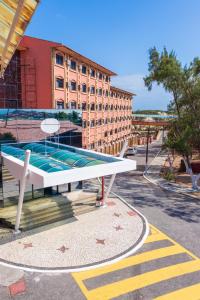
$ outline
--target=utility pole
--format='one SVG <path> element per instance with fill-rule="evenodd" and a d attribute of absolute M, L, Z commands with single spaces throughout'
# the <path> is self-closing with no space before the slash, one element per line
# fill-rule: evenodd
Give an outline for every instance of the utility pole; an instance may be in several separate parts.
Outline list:
<path fill-rule="evenodd" d="M 147 173 L 148 163 L 148 157 L 149 147 L 149 143 L 150 129 L 150 125 L 148 128 L 147 136 L 146 151 L 146 156 L 145 171 L 145 175 Z"/>

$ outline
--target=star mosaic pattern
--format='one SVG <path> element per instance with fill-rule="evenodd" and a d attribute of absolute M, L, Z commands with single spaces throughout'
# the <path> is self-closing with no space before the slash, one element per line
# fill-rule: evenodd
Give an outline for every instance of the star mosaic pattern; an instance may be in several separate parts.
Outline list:
<path fill-rule="evenodd" d="M 24 249 L 30 248 L 33 247 L 32 243 L 23 243 Z"/>
<path fill-rule="evenodd" d="M 119 231 L 124 229 L 120 226 L 122 225 L 119 225 L 114 227 L 116 231 Z"/>
<path fill-rule="evenodd" d="M 57 250 L 63 253 L 64 253 L 68 250 L 70 249 L 68 248 L 63 245 L 64 246 L 62 246 L 59 248 Z"/>
<path fill-rule="evenodd" d="M 96 239 L 96 244 L 100 244 L 105 245 L 105 239 Z"/>
<path fill-rule="evenodd" d="M 114 213 L 113 216 L 118 217 L 122 216 L 121 215 L 120 213 Z"/>
<path fill-rule="evenodd" d="M 138 214 L 134 211 L 129 211 L 126 213 L 130 216 L 134 216 Z"/>
<path fill-rule="evenodd" d="M 117 204 L 113 201 L 108 201 L 106 202 L 107 206 L 115 206 Z"/>

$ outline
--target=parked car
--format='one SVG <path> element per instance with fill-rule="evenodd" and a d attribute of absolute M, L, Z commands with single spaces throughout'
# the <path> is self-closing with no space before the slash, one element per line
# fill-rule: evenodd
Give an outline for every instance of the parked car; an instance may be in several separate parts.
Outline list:
<path fill-rule="evenodd" d="M 136 155 L 137 153 L 137 148 L 135 147 L 130 147 L 126 150 L 125 155 L 126 156 Z"/>

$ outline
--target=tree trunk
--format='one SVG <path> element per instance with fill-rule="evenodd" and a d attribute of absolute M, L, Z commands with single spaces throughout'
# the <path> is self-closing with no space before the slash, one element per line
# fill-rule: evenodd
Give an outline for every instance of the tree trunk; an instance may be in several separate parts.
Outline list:
<path fill-rule="evenodd" d="M 173 172 L 173 164 L 174 160 L 173 156 L 172 159 L 169 153 L 168 154 L 167 160 L 169 164 L 170 171 Z"/>
<path fill-rule="evenodd" d="M 186 157 L 183 156 L 183 158 L 186 168 L 186 173 L 190 175 L 191 179 L 192 187 L 194 190 L 199 190 L 198 181 L 200 178 L 200 173 L 198 174 L 197 175 L 193 173 L 190 160 L 188 156 Z"/>

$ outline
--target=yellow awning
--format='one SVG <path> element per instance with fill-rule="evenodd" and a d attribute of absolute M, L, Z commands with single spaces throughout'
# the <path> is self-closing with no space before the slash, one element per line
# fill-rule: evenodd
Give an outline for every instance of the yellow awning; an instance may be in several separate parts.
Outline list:
<path fill-rule="evenodd" d="M 39 0 L 0 0 L 0 77 L 2 76 L 16 49 L 33 14 L 38 4 Z"/>

